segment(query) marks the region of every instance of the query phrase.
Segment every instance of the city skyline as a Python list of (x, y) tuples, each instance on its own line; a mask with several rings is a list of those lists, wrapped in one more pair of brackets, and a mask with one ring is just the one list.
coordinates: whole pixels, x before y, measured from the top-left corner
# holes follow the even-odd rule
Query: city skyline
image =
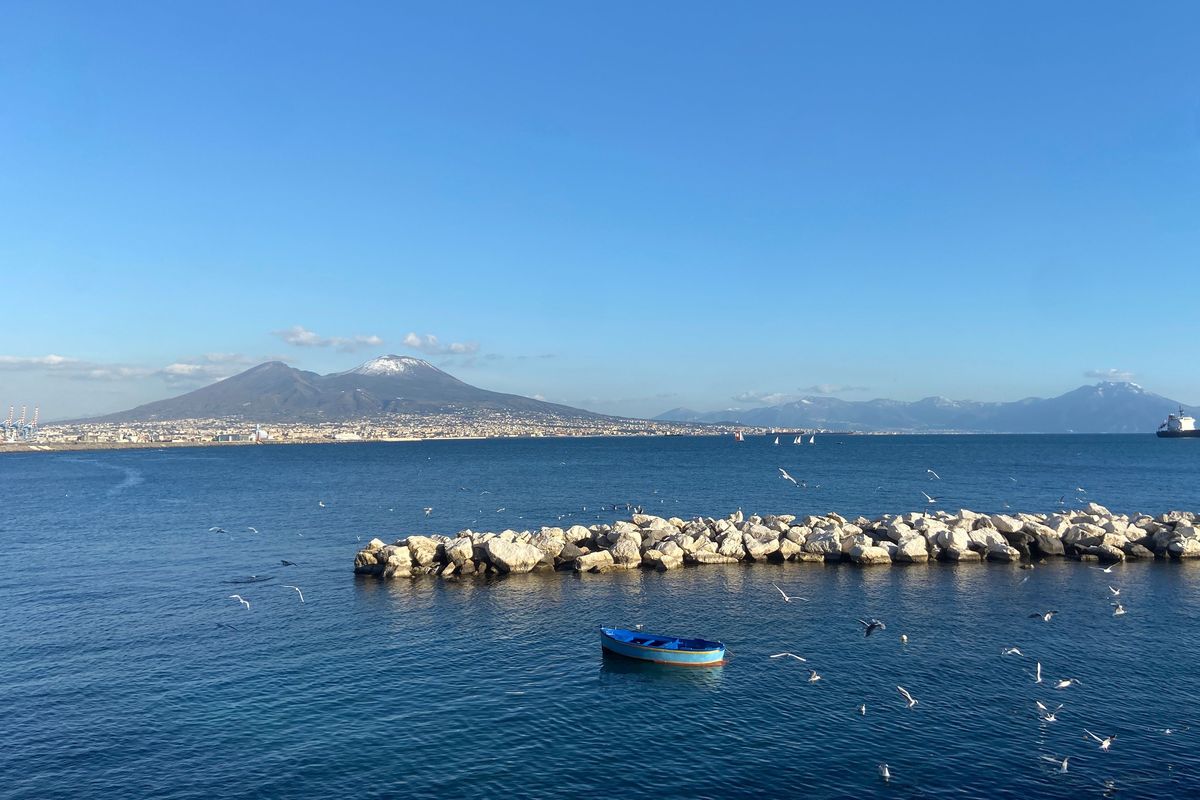
[(841, 8), (766, 3), (740, 18), (707, 4), (591, 9), (514, 4), (436, 9), (363, 4), (342, 12), (335, 30), (319, 16), (216, 3), (193, 9), (39, 4), (8, 9), (0, 38), (0, 172), (0, 258), (11, 286), (0, 353), (0, 403), (41, 405), (43, 420), (103, 414), (173, 395), (274, 358), (317, 373), (344, 370), (381, 353), (417, 354), (471, 384), (617, 415), (651, 416), (672, 407), (745, 407), (802, 395), (999, 400), (1053, 396), (1087, 382), (1128, 379), (1191, 404), (1200, 401), (1200, 379), (1186, 368), (1191, 321), (1169, 303), (1191, 287), (1200, 245), (1200, 114), (1193, 82), (1200, 60), (1191, 40), (1200, 9), (1180, 2), (1149, 16), (1115, 3), (952, 8), (919, 4)]

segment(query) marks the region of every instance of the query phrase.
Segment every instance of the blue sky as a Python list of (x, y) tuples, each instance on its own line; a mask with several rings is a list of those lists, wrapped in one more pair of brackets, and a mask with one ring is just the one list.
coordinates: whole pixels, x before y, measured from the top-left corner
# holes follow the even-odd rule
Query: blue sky
[(941, 395), (990, 401), (1056, 394), (1111, 372), (1186, 402), (1200, 402), (1194, 305), (1200, 248), (1200, 6), (1192, 3), (820, 3), (353, 3), (0, 3), (0, 263), (6, 286), (0, 332), (0, 404), (38, 403), (49, 418), (110, 411), (173, 394), (271, 357), (320, 372), (344, 369), (381, 352), (421, 354), (470, 383), (618, 413), (653, 414), (677, 405), (708, 409), (829, 390), (849, 399)]

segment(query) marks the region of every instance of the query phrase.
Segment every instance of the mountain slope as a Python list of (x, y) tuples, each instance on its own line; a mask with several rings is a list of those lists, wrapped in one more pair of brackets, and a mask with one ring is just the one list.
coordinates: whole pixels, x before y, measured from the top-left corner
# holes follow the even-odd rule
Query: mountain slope
[(277, 422), (355, 419), (390, 413), (505, 411), (575, 418), (596, 418), (602, 415), (570, 407), (474, 387), (417, 358), (389, 355), (373, 359), (352, 370), (324, 376), (290, 367), (282, 362), (268, 362), (226, 379), (174, 398), (159, 401), (91, 420), (106, 422), (123, 422), (201, 418), (244, 417), (249, 419)]
[(827, 397), (807, 397), (785, 404), (743, 410), (700, 413), (677, 408), (654, 418), (667, 421), (735, 422), (748, 425), (784, 428), (902, 432), (945, 431), (985, 433), (1044, 433), (1067, 432), (1109, 433), (1153, 432), (1166, 416), (1182, 404), (1147, 391), (1136, 384), (1105, 382), (1090, 386), (1084, 386), (1051, 399), (1031, 398), (1003, 403), (956, 401), (935, 397), (909, 402), (888, 400), (850, 401)]

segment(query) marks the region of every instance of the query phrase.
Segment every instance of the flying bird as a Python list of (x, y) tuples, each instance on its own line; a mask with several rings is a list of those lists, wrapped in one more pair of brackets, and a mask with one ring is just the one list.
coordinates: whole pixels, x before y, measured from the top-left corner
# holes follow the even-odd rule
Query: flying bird
[(806, 659), (798, 655), (788, 652), (784, 652), (775, 654), (768, 657), (773, 659), (783, 657), (790, 657), (801, 662), (806, 662)]
[(294, 589), (298, 593), (301, 603), (305, 602), (303, 594), (299, 587), (292, 585), (282, 585), (288, 588)]
[(796, 480), (786, 470), (782, 468), (778, 468), (780, 475), (781, 479), (788, 481), (799, 487), (799, 485)]
[(226, 530), (222, 528), (217, 526), (213, 526), (208, 529), (210, 533), (211, 532), (226, 533)]
[(1108, 588), (1114, 597), (1119, 596), (1122, 591), (1113, 587), (1109, 584)]
[(927, 503), (932, 504), (937, 502), (936, 498), (932, 497), (923, 491), (921, 493), (926, 497)]
[(814, 670), (810, 670), (810, 676), (807, 682), (813, 683), (817, 682), (821, 680), (821, 676)]
[(1068, 765), (1069, 757), (1064, 757), (1060, 762), (1058, 758), (1047, 756), (1042, 756), (1043, 760), (1053, 763), (1059, 766), (1058, 773), (1066, 773), (1068, 770)]
[(281, 560), (281, 565), (286, 566), (298, 566), (298, 564), (294, 562), (287, 560)]
[(898, 691), (907, 702), (907, 708), (911, 708), (918, 704), (918, 701), (914, 698), (911, 695), (903, 686), (896, 686)]
[(1042, 675), (1042, 671), (1040, 661), (1036, 662), (1035, 683), (1039, 684), (1043, 682)]
[(784, 601), (789, 603), (793, 600), (798, 600), (807, 602), (807, 598), (798, 596), (790, 596), (787, 594), (779, 587), (775, 583), (770, 584), (780, 593)]
[(927, 469), (926, 472), (931, 476), (931, 480), (940, 480), (940, 476), (932, 469)]
[(1003, 649), (1001, 655), (1003, 656), (1012, 655), (1023, 656), (1023, 653), (1016, 647), (1009, 647)]
[(859, 623), (864, 626), (864, 636), (869, 637), (875, 630), (885, 630), (886, 626), (882, 621), (873, 618), (869, 621), (858, 619)]
[(1112, 605), (1114, 609), (1113, 612), (1113, 616), (1120, 616), (1126, 614), (1126, 611), (1121, 603), (1114, 603), (1110, 605)]
[(322, 508), (326, 508), (326, 504), (322, 501), (324, 500), (319, 500), (318, 502), (318, 506)]
[(1028, 614), (1029, 618), (1039, 618), (1046, 623), (1050, 622), (1054, 615), (1060, 613), (1055, 610), (1051, 611)]
[(250, 602), (246, 600), (237, 594), (229, 595), (229, 599), (234, 599), (244, 605), (247, 610), (251, 609), (250, 608)]
[(1078, 679), (1071, 678), (1073, 679), (1062, 679), (1057, 682), (1054, 687), (1056, 689), (1064, 689), (1068, 688), (1073, 685), (1079, 683)]
[(258, 530), (254, 527), (249, 525), (246, 529), (250, 532), (256, 534), (258, 533)]
[(1076, 487), (1075, 491), (1078, 493), (1087, 493), (1087, 490), (1082, 487)]
[(424, 513), (426, 516), (430, 516), (434, 508), (430, 507), (424, 507), (423, 509)]
[(1102, 738), (1084, 728), (1085, 733), (1094, 740), (1099, 743), (1099, 749), (1103, 751), (1108, 751), (1116, 737), (1115, 734)]
[(1098, 567), (1091, 567), (1101, 571), (1106, 574), (1111, 574), (1114, 568), (1120, 565), (1121, 562), (1115, 562), (1109, 566), (1104, 568)]
[(889, 782), (891, 777), (889, 768), (887, 763), (880, 763), (878, 766), (878, 770), (881, 777), (884, 782)]
[(867, 709), (866, 704), (861, 704), (863, 705), (860, 705), (858, 710), (859, 710), (860, 715), (865, 716), (867, 712)]

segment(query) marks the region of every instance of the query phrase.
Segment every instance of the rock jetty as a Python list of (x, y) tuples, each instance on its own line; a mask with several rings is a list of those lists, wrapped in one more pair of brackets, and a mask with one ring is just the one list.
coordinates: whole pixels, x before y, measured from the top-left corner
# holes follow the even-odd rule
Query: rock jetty
[(444, 577), (565, 570), (587, 573), (642, 568), (664, 571), (692, 565), (750, 562), (848, 562), (863, 566), (941, 561), (955, 563), (990, 561), (1013, 563), (1056, 557), (1110, 563), (1129, 559), (1200, 558), (1200, 514), (1176, 511), (1156, 516), (1115, 514), (1092, 502), (1086, 508), (1052, 514), (987, 514), (964, 510), (849, 519), (833, 513), (817, 516), (731, 514), (724, 518), (668, 519), (643, 513), (609, 524), (544, 527), (536, 531), (477, 532), (465, 529), (456, 535), (412, 535), (388, 545), (377, 537), (355, 555), (355, 573), (390, 578), (436, 575)]

